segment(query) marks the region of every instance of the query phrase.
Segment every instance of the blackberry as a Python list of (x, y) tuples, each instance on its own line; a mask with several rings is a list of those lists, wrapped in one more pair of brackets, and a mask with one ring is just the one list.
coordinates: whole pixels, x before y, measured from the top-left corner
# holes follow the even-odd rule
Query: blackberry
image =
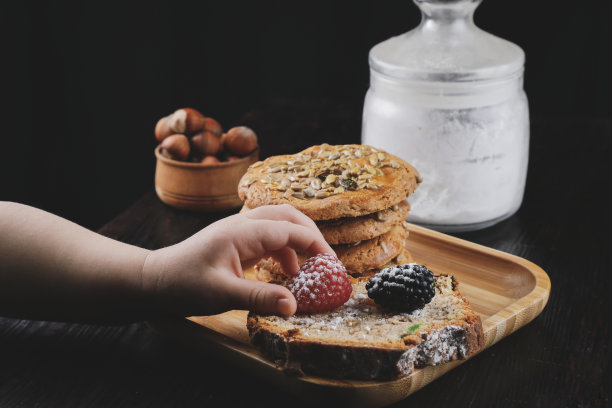
[(368, 296), (374, 300), (377, 304), (387, 308), (409, 313), (424, 306), (431, 301), (435, 294), (434, 279), (433, 273), (423, 265), (418, 265), (413, 263), (385, 268), (371, 277), (366, 286)]

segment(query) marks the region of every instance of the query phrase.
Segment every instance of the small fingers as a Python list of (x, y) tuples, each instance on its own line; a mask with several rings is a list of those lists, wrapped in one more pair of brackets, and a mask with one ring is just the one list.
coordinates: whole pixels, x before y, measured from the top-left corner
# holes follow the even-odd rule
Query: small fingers
[(336, 254), (333, 250), (325, 241), (320, 231), (313, 220), (301, 212), (290, 205), (286, 204), (281, 205), (271, 205), (259, 207), (245, 212), (244, 215), (251, 219), (282, 221), (287, 221), (312, 229), (320, 238), (322, 245), (317, 245), (309, 250), (310, 251), (306, 253), (311, 256), (320, 253), (325, 253)]
[[(283, 273), (289, 276), (294, 276), (298, 274), (299, 270), (298, 258), (296, 252), (292, 249), (288, 247), (285, 247), (281, 249), (276, 251), (272, 251), (263, 255), (262, 258), (270, 257), (274, 258), (276, 260), (280, 263)], [(243, 270), (253, 267), (261, 258), (256, 258), (256, 259), (245, 260), (241, 261), (241, 265)]]
[(280, 263), (283, 273), (289, 276), (293, 276), (297, 275), (299, 271), (298, 258), (296, 252), (292, 249), (288, 247), (285, 247), (277, 251), (272, 251), (269, 255), (271, 256)]
[(288, 247), (298, 252), (305, 253), (311, 255), (319, 253), (334, 253), (319, 232), (307, 227), (286, 221), (254, 220), (250, 220), (248, 224), (243, 225), (240, 233), (234, 234), (233, 241), (234, 245), (237, 249), (241, 260), (248, 260), (262, 257), (267, 253), (271, 253), (282, 249)]
[(233, 277), (225, 283), (227, 290), (227, 295), (228, 301), (232, 308), (242, 309), (264, 314), (272, 314), (284, 316), (290, 316), (294, 314), (297, 308), (297, 304), (294, 296), (288, 289), (282, 286), (259, 281), (242, 279)]
[(247, 218), (254, 219), (283, 220), (292, 222), (310, 228), (318, 229), (313, 220), (292, 206), (287, 204), (283, 204), (281, 205), (270, 205), (258, 207), (254, 209), (246, 211), (244, 214)]

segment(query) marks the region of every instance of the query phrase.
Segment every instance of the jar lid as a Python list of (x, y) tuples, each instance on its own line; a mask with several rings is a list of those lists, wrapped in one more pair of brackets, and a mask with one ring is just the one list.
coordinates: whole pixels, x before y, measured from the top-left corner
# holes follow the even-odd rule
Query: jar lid
[(481, 0), (413, 0), (422, 11), (422, 20), (419, 26), (408, 32), (379, 43), (371, 49), (369, 56), (370, 67), (378, 73), (403, 80), (454, 82), (481, 81), (504, 78), (522, 74), (525, 59), (524, 52), (519, 46), (481, 30), (473, 23), (473, 14)]

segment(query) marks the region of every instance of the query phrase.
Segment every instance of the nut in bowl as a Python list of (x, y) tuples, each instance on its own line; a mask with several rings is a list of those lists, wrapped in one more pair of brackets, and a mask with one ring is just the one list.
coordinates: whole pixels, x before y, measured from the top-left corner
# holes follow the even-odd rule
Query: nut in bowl
[(155, 189), (160, 200), (170, 206), (181, 209), (204, 211), (216, 211), (232, 209), (242, 206), (242, 202), (237, 193), (238, 182), (247, 170), (250, 165), (259, 160), (259, 148), (257, 148), (247, 156), (229, 161), (222, 161), (214, 164), (196, 163), (174, 160), (163, 155), (159, 145), (155, 150), (157, 162), (155, 176)]
[(232, 209), (240, 206), (242, 202), (237, 193), (237, 188), (239, 181), (251, 164), (258, 160), (259, 151), (256, 133), (244, 126), (236, 126), (230, 129), (224, 135), (222, 125), (215, 119), (205, 116), (194, 108), (180, 108), (173, 113), (158, 120), (154, 130), (155, 139), (161, 144), (154, 150), (157, 160), (155, 180), (156, 192), (161, 201), (173, 207), (190, 210), (213, 211)]

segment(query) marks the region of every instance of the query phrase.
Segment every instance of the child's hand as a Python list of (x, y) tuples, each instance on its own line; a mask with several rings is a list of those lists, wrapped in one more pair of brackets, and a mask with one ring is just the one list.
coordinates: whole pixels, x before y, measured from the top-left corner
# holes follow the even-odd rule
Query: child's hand
[(139, 319), (154, 319), (164, 316), (212, 314), (232, 309), (248, 309), (256, 312), (290, 315), (296, 312), (296, 301), (286, 287), (244, 279), (242, 269), (252, 265), (265, 255), (277, 258), (285, 272), (291, 275), (298, 272), (296, 251), (312, 255), (319, 253), (333, 253), (312, 220), (288, 205), (263, 207), (218, 221), (179, 244), (155, 251), (149, 251), (102, 236), (61, 218), (37, 209), (16, 203), (0, 201), (0, 315), (33, 319), (109, 322), (124, 322)]
[(151, 252), (146, 259), (142, 273), (142, 283), (146, 295), (152, 295), (154, 305), (161, 313), (194, 315), (201, 314), (212, 314), (233, 309), (246, 309), (261, 313), (278, 314), (288, 316), (296, 312), (296, 301), (291, 292), (282, 286), (244, 279), (243, 269), (253, 265), (262, 257), (271, 256), (279, 261), (285, 273), (295, 275), (298, 271), (296, 251), (312, 255), (319, 253), (334, 253), (321, 234), (313, 221), (289, 205), (262, 207), (226, 218), (212, 224), (193, 236), (176, 245)]

